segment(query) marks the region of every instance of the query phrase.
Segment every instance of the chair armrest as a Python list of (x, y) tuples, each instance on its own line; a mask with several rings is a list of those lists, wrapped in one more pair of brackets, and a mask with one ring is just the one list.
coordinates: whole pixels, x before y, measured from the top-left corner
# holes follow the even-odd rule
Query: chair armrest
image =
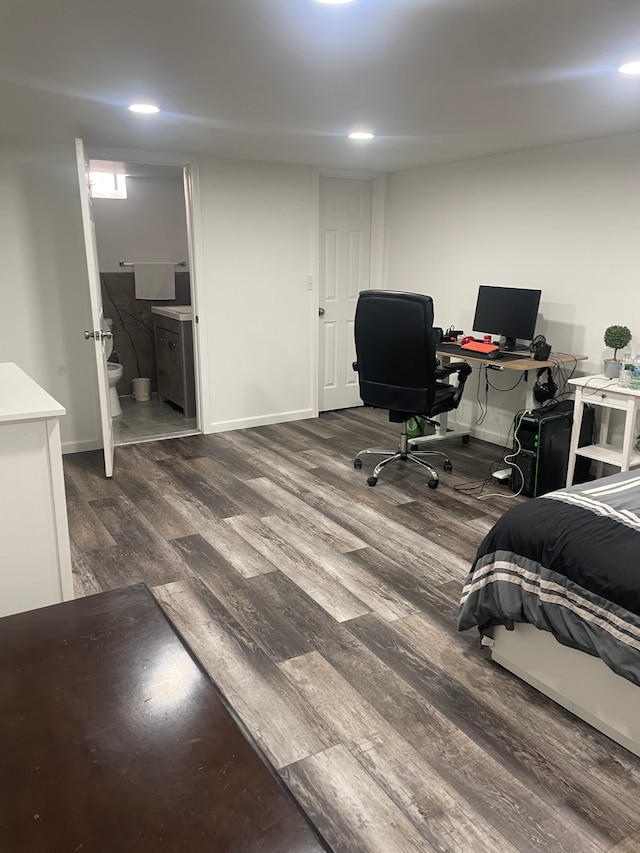
[(467, 377), (472, 371), (471, 366), (466, 362), (457, 362), (455, 363), (446, 365), (442, 365), (436, 368), (436, 376), (438, 379), (447, 377), (455, 373), (460, 374), (459, 381), (465, 382)]
[(459, 405), (467, 378), (472, 372), (471, 366), (466, 362), (457, 362), (452, 364), (446, 365), (436, 370), (435, 374), (437, 379), (444, 379), (457, 372), (458, 376), (458, 380), (452, 400), (452, 405), (450, 410), (456, 409)]

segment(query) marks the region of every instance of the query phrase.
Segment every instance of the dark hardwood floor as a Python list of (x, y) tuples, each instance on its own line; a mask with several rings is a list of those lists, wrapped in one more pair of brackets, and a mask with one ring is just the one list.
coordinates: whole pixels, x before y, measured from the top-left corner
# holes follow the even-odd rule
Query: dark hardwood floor
[[(480, 441), (447, 440), (455, 472), (442, 474), (438, 490), (428, 490), (426, 470), (397, 463), (384, 471), (376, 488), (367, 487), (368, 464), (359, 472), (351, 466), (354, 453), (367, 446), (395, 447), (398, 434), (383, 412), (359, 409), (323, 414), (319, 419), (207, 436), (195, 436), (117, 448), (114, 479), (105, 481), (99, 452), (66, 456), (65, 465), (76, 596), (145, 581), (255, 740), (337, 853), (403, 853), (410, 851), (464, 853), (640, 851), (640, 760), (486, 659), (475, 633), (458, 634), (455, 623), (459, 593), (477, 546), (494, 521), (515, 501), (502, 496), (482, 500), (454, 489), (454, 484), (487, 476), (491, 462), (500, 462), (500, 448)], [(511, 494), (502, 485), (489, 486), (485, 493)]]

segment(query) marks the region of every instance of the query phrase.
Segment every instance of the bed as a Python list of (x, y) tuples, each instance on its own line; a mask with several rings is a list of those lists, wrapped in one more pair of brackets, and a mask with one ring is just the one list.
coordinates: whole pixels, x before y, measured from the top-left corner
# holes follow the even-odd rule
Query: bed
[(511, 509), (493, 526), (481, 545), (462, 593), (458, 617), (458, 630), (479, 629), (484, 644), (491, 647), (492, 658), (636, 754), (640, 756), (640, 471), (630, 471), (552, 492)]

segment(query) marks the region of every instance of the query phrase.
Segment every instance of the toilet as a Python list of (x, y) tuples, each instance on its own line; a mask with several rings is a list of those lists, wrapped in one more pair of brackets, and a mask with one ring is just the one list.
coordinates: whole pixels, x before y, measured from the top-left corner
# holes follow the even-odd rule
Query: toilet
[[(123, 368), (122, 364), (107, 361), (107, 367), (109, 391), (109, 400), (111, 416), (113, 418), (119, 417), (122, 413), (122, 409), (120, 404), (116, 386), (118, 381), (122, 378), (123, 372)], [(105, 340), (105, 348), (107, 359), (110, 357), (113, 351), (113, 337)], [(113, 320), (109, 318), (104, 318), (104, 321), (109, 331), (112, 331)]]

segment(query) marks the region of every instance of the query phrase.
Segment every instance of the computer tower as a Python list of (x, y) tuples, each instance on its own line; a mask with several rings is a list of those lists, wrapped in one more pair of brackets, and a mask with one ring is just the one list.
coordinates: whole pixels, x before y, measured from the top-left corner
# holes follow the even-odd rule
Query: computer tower
[[(517, 413), (514, 419), (514, 456), (510, 459), (517, 467), (512, 468), (511, 489), (517, 492), (522, 485), (521, 494), (530, 497), (536, 497), (565, 486), (567, 472), (570, 440), (573, 422), (573, 401), (561, 401), (554, 405), (531, 411)], [(579, 447), (592, 443), (595, 423), (593, 407), (585, 406), (580, 433)], [(577, 457), (573, 483), (585, 482), (589, 479), (591, 462), (587, 458)]]

